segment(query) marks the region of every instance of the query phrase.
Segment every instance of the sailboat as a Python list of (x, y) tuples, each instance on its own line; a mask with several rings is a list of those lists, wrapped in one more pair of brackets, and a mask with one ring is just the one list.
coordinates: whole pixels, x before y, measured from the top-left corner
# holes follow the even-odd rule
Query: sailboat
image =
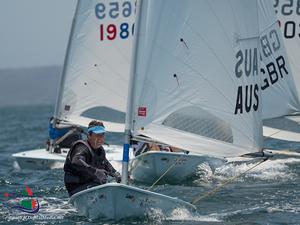
[[(87, 127), (88, 123), (93, 119), (98, 119), (103, 121), (106, 127), (109, 132), (123, 132), (125, 119), (127, 89), (129, 77), (135, 16), (134, 12), (135, 8), (135, 0), (125, 1), (117, 0), (110, 2), (88, 1), (81, 1), (75, 12), (66, 53), (62, 76), (59, 85), (58, 96), (55, 108), (54, 116), (57, 123), (64, 123)], [(68, 149), (62, 149), (62, 153), (55, 153), (44, 148), (21, 152), (13, 154), (20, 168), (39, 169), (62, 168), (68, 151)], [(108, 160), (117, 160), (121, 162), (122, 158), (122, 147), (115, 145), (105, 147)]]
[[(198, 170), (198, 166), (203, 163), (207, 163), (213, 171), (221, 165), (225, 164), (228, 160), (222, 157), (213, 157), (208, 155), (196, 153), (192, 153), (183, 151), (175, 152), (163, 151), (153, 151), (151, 150), (144, 153), (134, 157), (131, 157), (129, 167), (129, 171), (131, 179), (137, 182), (148, 184), (153, 184), (159, 182), (161, 183), (176, 184), (195, 178)], [(160, 147), (167, 144), (151, 139), (141, 139), (137, 138), (140, 142), (148, 141), (151, 143), (157, 143)]]
[[(222, 1), (202, 0), (144, 0), (138, 2), (139, 7), (136, 25), (133, 60), (129, 84), (125, 128), (125, 141), (123, 153), (122, 184), (111, 183), (91, 188), (74, 194), (69, 200), (81, 214), (91, 219), (104, 218), (117, 220), (129, 217), (144, 217), (155, 208), (165, 215), (176, 209), (186, 209), (193, 213), (195, 206), (181, 200), (127, 185), (128, 165), (128, 154), (131, 139), (142, 135), (150, 138), (154, 141), (187, 150), (194, 153), (206, 154), (218, 157), (232, 157), (250, 153), (256, 153), (263, 155), (262, 148), (262, 131), (259, 62), (258, 58), (259, 38), (258, 1), (226, 0)], [(248, 69), (246, 59), (250, 60), (252, 66)], [(213, 135), (218, 132), (222, 127), (220, 135)]]
[[(291, 73), (279, 27), (277, 21), (272, 5), (268, 2), (264, 1), (258, 1), (258, 18), (260, 39), (259, 43), (259, 47), (256, 52), (247, 51), (243, 54), (239, 54), (236, 56), (239, 60), (239, 67), (244, 67), (246, 76), (250, 76), (259, 70), (262, 81), (260, 88), (262, 91), (262, 102), (263, 106), (262, 110), (263, 118), (273, 118), (294, 111), (298, 103), (292, 88), (294, 85), (293, 77), (282, 73)], [(199, 147), (199, 151), (192, 151), (189, 155), (177, 153), (150, 151), (132, 159), (130, 166), (130, 171), (133, 179), (140, 182), (153, 183), (157, 181), (171, 183), (177, 183), (195, 176), (197, 170), (197, 166), (204, 162), (209, 164), (212, 170), (219, 166), (228, 162), (252, 160), (248, 158), (239, 158), (226, 155), (217, 156), (214, 152), (204, 151)], [(160, 123), (168, 127), (176, 130), (181, 129), (185, 131), (194, 133), (211, 138), (226, 142), (233, 143), (233, 136), (229, 127), (227, 120), (221, 120), (206, 110), (200, 110), (189, 106), (189, 108), (173, 112), (167, 117), (162, 117), (163, 119)], [(252, 85), (243, 90), (239, 90), (235, 103), (237, 108), (234, 112), (247, 113), (251, 108), (251, 104), (255, 101), (254, 89)], [(154, 141), (162, 144), (171, 143), (183, 149), (189, 149), (189, 147), (176, 142), (171, 141), (171, 136), (161, 140), (159, 131), (146, 131), (144, 129), (139, 133), (146, 136), (150, 135)], [(173, 79), (177, 82), (177, 88), (182, 92), (179, 88), (182, 85), (179, 81), (180, 74), (174, 72)], [(259, 54), (260, 65), (252, 58), (255, 54)], [(187, 59), (191, 51), (187, 45), (185, 50)], [(264, 127), (265, 135), (271, 132), (270, 128)], [(191, 128), (185, 128), (182, 123), (188, 123)], [(177, 139), (176, 135), (170, 134), (173, 138)], [(176, 90), (174, 85), (170, 90)], [(202, 93), (198, 95), (201, 100)], [(243, 73), (238, 71), (238, 76)], [(142, 103), (140, 108), (145, 108)], [(276, 101), (270, 101), (270, 99), (276, 99)], [(277, 111), (278, 105), (282, 105)], [(159, 106), (155, 106), (155, 111)], [(201, 117), (200, 121), (197, 116)], [(202, 104), (206, 107), (205, 103)]]
[[(276, 24), (281, 30), (282, 34), (278, 35), (278, 39), (273, 41), (271, 46), (275, 46), (274, 51), (282, 65), (283, 59), (286, 63), (284, 70), (277, 67), (275, 70), (270, 67), (270, 72), (265, 71), (269, 78), (269, 86), (262, 92), (263, 104), (264, 105), (263, 110), (264, 125), (264, 135), (269, 138), (287, 141), (300, 142), (300, 119), (299, 115), (300, 109), (300, 69), (298, 61), (299, 57), (300, 44), (297, 30), (300, 22), (299, 14), (297, 10), (297, 2), (292, 1), (288, 4), (284, 1), (279, 0), (274, 2), (274, 10), (277, 16), (278, 21)], [(285, 45), (286, 53), (282, 54), (282, 52), (277, 51), (279, 44), (281, 47)], [(262, 5), (268, 2), (262, 2)]]

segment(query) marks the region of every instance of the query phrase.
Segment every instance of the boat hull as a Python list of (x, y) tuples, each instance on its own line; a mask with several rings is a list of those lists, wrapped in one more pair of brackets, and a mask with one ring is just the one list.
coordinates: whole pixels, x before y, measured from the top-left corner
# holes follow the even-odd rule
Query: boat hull
[(167, 171), (168, 171), (162, 178), (159, 182), (166, 183), (176, 183), (190, 178), (196, 175), (197, 168), (198, 165), (205, 162), (209, 163), (211, 167), (215, 167), (220, 163), (225, 163), (225, 161), (217, 158), (211, 158), (207, 156), (198, 155), (192, 154), (188, 154), (168, 152), (151, 151), (140, 155), (132, 159), (130, 166), (130, 173), (133, 179), (136, 181), (150, 184), (154, 182), (159, 178)]
[(66, 156), (66, 153), (58, 154), (54, 153), (50, 154), (48, 150), (47, 152), (46, 149), (35, 149), (37, 150), (33, 150), (16, 153), (12, 155), (15, 159), (18, 167), (22, 169), (33, 169), (44, 170), (49, 169), (62, 168), (64, 164)]
[(90, 219), (100, 219), (98, 218), (107, 219), (118, 220), (131, 217), (150, 217), (154, 214), (160, 213), (165, 216), (170, 214), (177, 209), (187, 210), (192, 213), (196, 212), (195, 206), (179, 199), (156, 193), (122, 184), (112, 183), (97, 186), (74, 194), (70, 199), (70, 203), (77, 209), (79, 214)]
[[(66, 156), (68, 152), (68, 149), (62, 149), (62, 153), (51, 153), (45, 149), (38, 149), (16, 153), (12, 155), (15, 159), (18, 167), (21, 169), (32, 169), (45, 170), (52, 169), (63, 168)], [(114, 166), (118, 167), (121, 162), (122, 158), (122, 146), (115, 145), (111, 145), (107, 147), (105, 145), (106, 155), (107, 159), (111, 161)]]

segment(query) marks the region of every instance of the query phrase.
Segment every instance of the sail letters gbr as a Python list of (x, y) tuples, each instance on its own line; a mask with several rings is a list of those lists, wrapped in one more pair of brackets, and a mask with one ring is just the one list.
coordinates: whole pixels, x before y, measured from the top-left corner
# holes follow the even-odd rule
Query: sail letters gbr
[(260, 57), (262, 61), (261, 65), (262, 85), (261, 87), (262, 91), (279, 82), (287, 75), (289, 74), (284, 52), (283, 48), (283, 44), (281, 42), (282, 38), (280, 38), (280, 30), (274, 28), (269, 31), (261, 36), (260, 41), (261, 49), (261, 53)]
[[(241, 50), (237, 51), (236, 58), (237, 62), (235, 68), (235, 73), (236, 77), (240, 79), (244, 76), (248, 77), (251, 76), (261, 75), (261, 84), (260, 88), (263, 91), (275, 84), (289, 74), (283, 49), (282, 48), (283, 44), (281, 43), (280, 34), (278, 33), (278, 29), (273, 28), (261, 35), (259, 42), (261, 51), (258, 52), (257, 48)], [(257, 111), (259, 104), (259, 84), (249, 84), (244, 86), (239, 86), (237, 92), (236, 103), (234, 113), (237, 114), (241, 114), (250, 112), (252, 110)], [(260, 62), (260, 69), (258, 63), (258, 55)]]

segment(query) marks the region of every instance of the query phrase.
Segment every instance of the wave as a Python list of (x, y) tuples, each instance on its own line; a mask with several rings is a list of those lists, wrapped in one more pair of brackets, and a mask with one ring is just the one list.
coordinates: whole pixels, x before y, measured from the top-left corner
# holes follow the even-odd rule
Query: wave
[[(242, 182), (248, 179), (251, 179), (267, 181), (273, 181), (277, 180), (284, 181), (289, 181), (294, 180), (298, 176), (293, 166), (300, 163), (300, 158), (287, 158), (285, 159), (271, 159), (266, 161), (248, 172), (243, 176), (238, 178), (236, 181)], [(208, 163), (204, 163), (198, 166), (197, 175), (200, 178), (196, 182), (204, 183), (208, 183), (216, 181), (222, 182), (223, 181), (227, 181), (229, 178), (237, 176), (241, 174), (257, 164), (259, 162), (251, 163), (247, 162), (243, 163), (237, 163), (231, 162), (218, 167), (214, 170), (210, 167)]]

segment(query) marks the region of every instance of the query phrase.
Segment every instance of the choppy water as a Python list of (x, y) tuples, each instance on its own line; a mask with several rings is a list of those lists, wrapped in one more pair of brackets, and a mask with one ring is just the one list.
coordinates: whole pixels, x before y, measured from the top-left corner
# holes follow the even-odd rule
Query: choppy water
[[(63, 171), (58, 169), (45, 171), (19, 170), (14, 167), (14, 161), (11, 154), (22, 151), (43, 147), (47, 134), (47, 122), (53, 111), (53, 106), (22, 106), (0, 108), (0, 150), (1, 154), (0, 161), (0, 224), (108, 224), (112, 221), (89, 221), (85, 218), (78, 216), (72, 206), (68, 204), (68, 196), (63, 183)], [(257, 167), (243, 177), (228, 185), (215, 194), (196, 203), (198, 214), (192, 215), (183, 210), (179, 210), (168, 216), (162, 215), (154, 211), (150, 218), (144, 219), (133, 219), (115, 222), (114, 224), (245, 224), (300, 224), (300, 157), (296, 155), (286, 155), (272, 159)], [(221, 183), (253, 166), (254, 164), (227, 165), (219, 167), (213, 173), (208, 165), (202, 163), (198, 172), (199, 178), (193, 181), (179, 185), (160, 185), (156, 187), (155, 191), (188, 201), (192, 201), (196, 197), (209, 191)], [(24, 184), (28, 185), (34, 194), (39, 200), (41, 207), (39, 212), (33, 217), (26, 217), (18, 211), (13, 211), (8, 208), (8, 198), (3, 196), (4, 193), (10, 193), (21, 194)], [(287, 143), (270, 140), (266, 145), (270, 148), (288, 148), (300, 153), (300, 143)], [(122, 135), (112, 134), (107, 136), (107, 141), (112, 144), (121, 144), (123, 139)]]

